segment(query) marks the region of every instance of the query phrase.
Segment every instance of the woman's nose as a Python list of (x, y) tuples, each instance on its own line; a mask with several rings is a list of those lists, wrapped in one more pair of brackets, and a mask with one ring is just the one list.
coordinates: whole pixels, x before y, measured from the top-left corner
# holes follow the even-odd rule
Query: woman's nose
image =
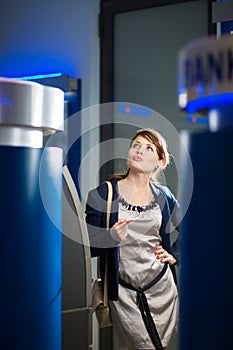
[(138, 153), (142, 154), (143, 152), (143, 150), (144, 146), (140, 146), (137, 150), (137, 154)]

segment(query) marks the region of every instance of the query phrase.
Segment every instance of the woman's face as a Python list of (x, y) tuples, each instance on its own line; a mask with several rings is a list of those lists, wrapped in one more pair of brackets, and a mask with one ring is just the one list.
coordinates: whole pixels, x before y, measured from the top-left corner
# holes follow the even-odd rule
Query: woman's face
[(130, 148), (128, 152), (127, 164), (129, 169), (142, 172), (146, 174), (151, 174), (156, 168), (156, 167), (160, 166), (160, 162), (156, 147), (151, 141), (149, 141), (144, 137), (140, 135), (133, 140)]

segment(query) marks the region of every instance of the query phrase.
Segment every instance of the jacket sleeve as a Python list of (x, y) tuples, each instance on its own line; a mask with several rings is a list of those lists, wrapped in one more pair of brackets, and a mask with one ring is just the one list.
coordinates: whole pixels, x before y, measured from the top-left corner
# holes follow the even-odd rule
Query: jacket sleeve
[(92, 257), (103, 255), (105, 254), (107, 248), (112, 248), (118, 245), (111, 237), (110, 233), (106, 229), (106, 212), (107, 202), (105, 198), (107, 197), (107, 185), (105, 184), (89, 192), (85, 210), (86, 216), (86, 221), (90, 244), (91, 252)]
[[(163, 194), (162, 198), (164, 198), (162, 208), (164, 219), (164, 224), (163, 229), (165, 233), (163, 237), (165, 245), (165, 249), (176, 258), (177, 262), (176, 264), (179, 264), (180, 256), (180, 237), (179, 230), (180, 232), (181, 213), (181, 209), (179, 204), (177, 200), (172, 193), (168, 187), (163, 185), (157, 185), (157, 186)], [(175, 229), (178, 233), (177, 236), (172, 245), (170, 245), (170, 237), (168, 237)]]
[(180, 258), (180, 232), (181, 212), (181, 208), (178, 202), (174, 196), (170, 191), (167, 194), (168, 204), (169, 202), (170, 216), (169, 224), (170, 226), (170, 231), (171, 233), (174, 229), (178, 232), (177, 237), (174, 241), (171, 247), (170, 253), (176, 258), (177, 262), (176, 264), (179, 264)]

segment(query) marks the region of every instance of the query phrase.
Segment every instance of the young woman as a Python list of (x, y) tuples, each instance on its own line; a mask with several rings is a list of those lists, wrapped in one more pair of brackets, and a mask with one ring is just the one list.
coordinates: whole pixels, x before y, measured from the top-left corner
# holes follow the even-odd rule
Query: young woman
[(179, 260), (179, 254), (178, 237), (171, 247), (170, 238), (170, 222), (179, 230), (180, 212), (179, 205), (173, 195), (167, 187), (157, 184), (156, 180), (160, 171), (164, 170), (169, 163), (169, 155), (166, 142), (158, 132), (152, 129), (140, 129), (132, 139), (127, 158), (127, 172), (123, 175), (113, 175), (110, 180), (113, 188), (113, 197), (109, 232), (105, 231), (106, 213), (107, 187), (106, 183), (89, 192), (86, 209), (86, 220), (89, 234), (92, 256), (100, 256), (101, 273), (103, 281), (107, 251), (109, 256), (107, 261), (108, 273), (109, 297), (113, 322), (121, 346), (126, 346), (129, 350), (148, 349), (154, 349), (158, 350), (167, 349), (178, 319), (178, 297), (176, 284), (175, 265)]

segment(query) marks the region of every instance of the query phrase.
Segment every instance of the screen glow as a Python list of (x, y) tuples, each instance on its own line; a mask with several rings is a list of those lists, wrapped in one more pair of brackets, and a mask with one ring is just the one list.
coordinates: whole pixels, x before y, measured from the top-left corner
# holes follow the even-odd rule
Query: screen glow
[(62, 73), (51, 73), (47, 74), (43, 74), (28, 76), (13, 78), (10, 79), (17, 80), (33, 80), (46, 78), (57, 77), (62, 75)]

